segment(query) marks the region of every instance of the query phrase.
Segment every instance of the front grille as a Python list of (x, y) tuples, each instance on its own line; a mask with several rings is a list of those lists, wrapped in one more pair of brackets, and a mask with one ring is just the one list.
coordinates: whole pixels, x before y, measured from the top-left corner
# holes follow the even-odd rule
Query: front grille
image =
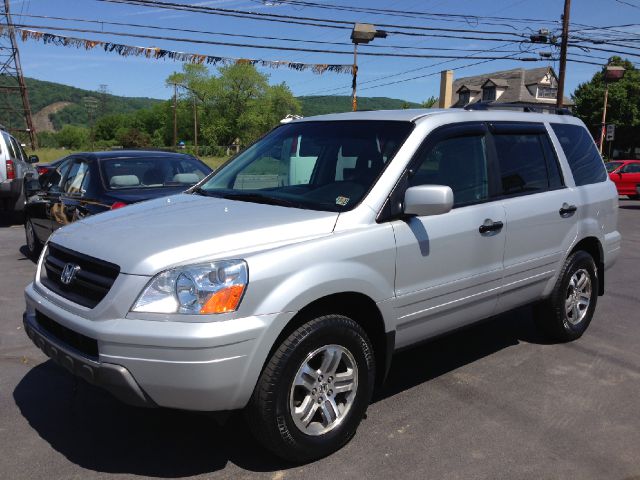
[[(92, 309), (106, 296), (118, 275), (120, 270), (119, 266), (111, 263), (70, 250), (49, 242), (41, 270), (40, 282), (46, 287), (61, 296), (73, 302)], [(67, 286), (62, 282), (61, 275), (64, 268), (67, 263), (75, 264), (79, 267), (73, 280)]]
[(92, 359), (97, 360), (99, 355), (98, 352), (98, 345), (96, 340), (74, 331), (56, 322), (39, 311), (36, 310), (36, 320), (39, 326), (51, 336), (64, 345), (70, 347), (79, 352)]

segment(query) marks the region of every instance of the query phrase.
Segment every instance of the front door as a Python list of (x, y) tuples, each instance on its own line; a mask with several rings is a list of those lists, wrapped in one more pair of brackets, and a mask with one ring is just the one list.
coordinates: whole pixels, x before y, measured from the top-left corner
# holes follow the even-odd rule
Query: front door
[(618, 192), (624, 195), (628, 195), (633, 197), (637, 196), (637, 187), (640, 183), (640, 162), (629, 163), (625, 165), (614, 175), (618, 175), (617, 186), (618, 184)]
[(448, 213), (436, 216), (416, 217), (392, 221), (397, 245), (396, 294), (395, 308), (397, 323), (396, 346), (401, 347), (492, 315), (495, 308), (502, 277), (506, 222), (503, 206), (499, 201), (490, 201), (495, 185), (491, 174), (487, 128), (482, 124), (472, 123), (438, 129), (428, 137), (418, 153), (408, 175), (408, 186), (435, 184), (451, 186), (454, 194), (454, 208)]

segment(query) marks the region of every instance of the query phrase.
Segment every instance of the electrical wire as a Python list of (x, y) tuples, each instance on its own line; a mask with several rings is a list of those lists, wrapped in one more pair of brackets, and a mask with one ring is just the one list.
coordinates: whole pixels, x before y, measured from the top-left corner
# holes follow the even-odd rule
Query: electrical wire
[[(296, 47), (278, 46), (229, 42), (224, 42), (191, 38), (169, 37), (165, 36), (130, 33), (67, 27), (59, 27), (47, 25), (14, 24), (15, 27), (30, 29), (43, 29), (59, 31), (66, 31), (84, 33), (90, 33), (102, 35), (110, 35), (126, 37), (171, 41), (187, 43), (215, 45), (222, 46), (276, 50), (303, 52), (346, 55), (352, 55), (353, 51), (345, 51)], [(458, 59), (475, 58), (497, 60), (505, 58), (503, 57), (476, 57), (447, 55), (398, 53), (394, 52), (360, 52), (359, 54), (365, 56), (390, 57), (399, 58), (454, 58)], [(524, 57), (516, 60), (525, 61), (537, 61), (537, 58), (528, 58)]]

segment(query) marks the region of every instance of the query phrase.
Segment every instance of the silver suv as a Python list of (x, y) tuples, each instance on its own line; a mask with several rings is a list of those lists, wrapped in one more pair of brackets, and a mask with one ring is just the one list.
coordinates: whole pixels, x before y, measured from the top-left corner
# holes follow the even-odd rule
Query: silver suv
[(38, 162), (38, 156), (27, 156), (21, 144), (0, 125), (0, 214), (8, 212), (21, 212), (24, 208), (27, 185), (32, 179), (37, 177), (37, 172), (35, 168), (32, 164)]
[(26, 288), (25, 331), (45, 353), (78, 376), (103, 387), (130, 404), (207, 411), (245, 409), (251, 429), (270, 451), (298, 463), (324, 456), (344, 445), (355, 434), (376, 386), (383, 382), (395, 350), (531, 302), (536, 304), (535, 317), (541, 328), (557, 342), (580, 338), (592, 319), (598, 297), (604, 293), (605, 273), (618, 256), (621, 239), (617, 229), (617, 195), (585, 125), (571, 116), (507, 111), (405, 110), (338, 114), (299, 120), (280, 126), (184, 194), (151, 201), (84, 219), (54, 232), (40, 257), (34, 282)]

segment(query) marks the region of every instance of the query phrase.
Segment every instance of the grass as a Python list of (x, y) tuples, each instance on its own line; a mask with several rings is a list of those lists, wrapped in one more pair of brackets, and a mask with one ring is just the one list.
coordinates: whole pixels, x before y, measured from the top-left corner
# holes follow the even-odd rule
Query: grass
[(29, 155), (37, 155), (39, 158), (39, 163), (49, 163), (71, 154), (79, 152), (75, 150), (70, 150), (58, 148), (41, 148), (34, 151), (29, 150), (27, 153)]
[[(78, 152), (78, 150), (71, 150), (59, 148), (41, 148), (34, 151), (28, 150), (28, 155), (37, 155), (39, 158), (39, 163), (49, 163), (64, 157)], [(199, 157), (202, 161), (213, 169), (216, 168), (226, 161), (229, 157)]]

